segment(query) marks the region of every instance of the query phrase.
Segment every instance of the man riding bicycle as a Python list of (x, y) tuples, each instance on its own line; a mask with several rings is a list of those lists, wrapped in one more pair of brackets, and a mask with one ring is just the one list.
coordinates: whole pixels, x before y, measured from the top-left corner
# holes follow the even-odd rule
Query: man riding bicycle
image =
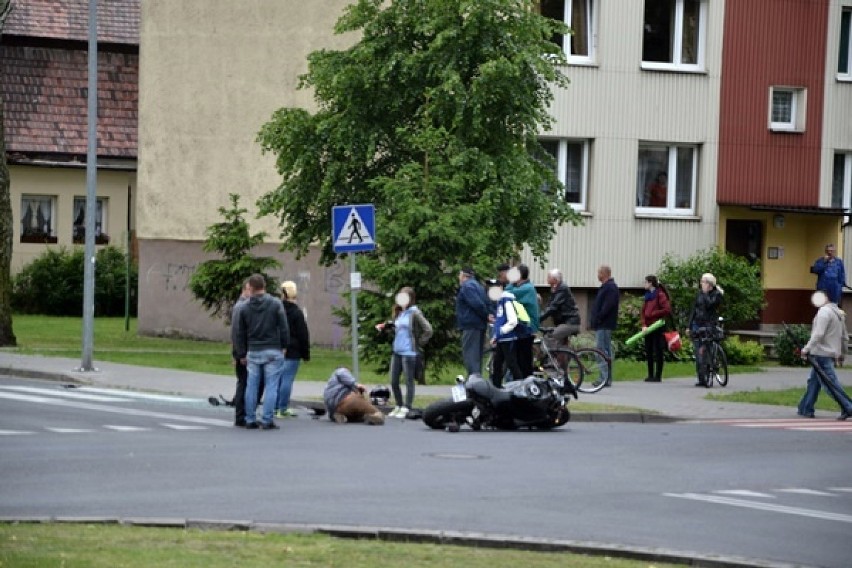
[(541, 322), (550, 317), (556, 329), (546, 337), (548, 347), (552, 349), (559, 347), (568, 343), (568, 339), (572, 336), (577, 335), (580, 331), (581, 320), (575, 299), (569, 287), (564, 283), (562, 272), (558, 269), (552, 269), (548, 272), (547, 281), (551, 288), (551, 296), (547, 307), (540, 317)]

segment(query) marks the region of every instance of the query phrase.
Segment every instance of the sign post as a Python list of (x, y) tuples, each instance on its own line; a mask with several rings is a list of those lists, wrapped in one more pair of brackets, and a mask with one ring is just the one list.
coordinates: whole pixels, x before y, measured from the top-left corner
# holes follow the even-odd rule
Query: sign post
[(359, 327), (357, 309), (357, 291), (361, 286), (361, 275), (357, 271), (356, 252), (370, 251), (375, 249), (375, 219), (374, 206), (369, 204), (334, 206), (332, 210), (332, 239), (334, 253), (349, 253), (350, 257), (351, 332), (352, 340), (353, 375), (360, 380), (359, 371), (358, 345)]

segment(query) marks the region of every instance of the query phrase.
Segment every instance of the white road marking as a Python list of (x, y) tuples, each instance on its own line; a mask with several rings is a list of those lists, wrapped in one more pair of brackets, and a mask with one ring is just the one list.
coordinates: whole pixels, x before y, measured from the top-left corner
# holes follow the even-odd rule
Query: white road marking
[(232, 420), (226, 420), (151, 411), (122, 407), (117, 407), (60, 399), (0, 391), (0, 399), (5, 399), (67, 407), (111, 413), (126, 416), (137, 416), (192, 423), (232, 428)]
[(719, 496), (707, 495), (692, 493), (677, 494), (671, 493), (664, 493), (665, 496), (697, 501), (747, 508), (771, 512), (803, 516), (825, 520), (842, 522), (852, 524), (852, 515), (843, 514), (809, 509), (743, 500)]
[(784, 489), (778, 489), (777, 491), (784, 493), (796, 494), (818, 496), (836, 496), (832, 493), (804, 488), (786, 488)]
[(841, 492), (848, 492), (852, 493), (852, 487), (830, 487), (826, 489), (830, 490), (828, 491)]
[(34, 434), (35, 432), (30, 431), (26, 431), (4, 430), (0, 430), (0, 435), (5, 436), (19, 435), (23, 435)]
[(70, 433), (90, 433), (95, 431), (91, 429), (68, 428), (48, 427), (47, 426), (46, 430), (57, 433), (63, 433), (61, 434)]
[(731, 495), (735, 495), (745, 497), (751, 497), (773, 499), (777, 498), (774, 495), (763, 493), (747, 490), (720, 490), (713, 492), (719, 494)]
[(70, 399), (85, 400), (100, 402), (127, 402), (128, 398), (122, 398), (105, 396), (93, 394), (87, 394), (70, 391), (20, 386), (14, 386), (0, 385), (0, 389), (22, 392), (40, 395), (59, 397)]
[(107, 389), (92, 387), (80, 387), (76, 390), (87, 392), (148, 400), (156, 401), (175, 402), (198, 402), (198, 399), (168, 395), (164, 395), (149, 393), (145, 393), (134, 391), (129, 391), (113, 389)]
[(192, 425), (184, 425), (178, 424), (160, 423), (164, 427), (176, 430), (205, 430), (208, 428), (204, 426)]
[(130, 426), (118, 425), (104, 425), (103, 427), (107, 429), (123, 432), (129, 432), (146, 431), (150, 430), (149, 428), (141, 427)]

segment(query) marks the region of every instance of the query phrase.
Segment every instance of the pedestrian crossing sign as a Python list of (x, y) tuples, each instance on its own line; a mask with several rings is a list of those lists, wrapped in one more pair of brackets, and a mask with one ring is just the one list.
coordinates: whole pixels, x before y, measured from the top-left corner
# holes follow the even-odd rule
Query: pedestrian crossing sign
[(374, 206), (369, 204), (334, 206), (332, 212), (332, 235), (334, 252), (339, 253), (371, 251), (377, 247), (374, 239), (375, 231), (375, 221)]

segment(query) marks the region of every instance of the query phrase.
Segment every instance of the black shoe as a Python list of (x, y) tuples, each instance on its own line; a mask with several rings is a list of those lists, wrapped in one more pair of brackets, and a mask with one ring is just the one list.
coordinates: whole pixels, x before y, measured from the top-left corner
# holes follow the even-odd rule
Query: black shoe
[(280, 429), (278, 425), (277, 426), (274, 422), (270, 422), (268, 423), (262, 423), (260, 427), (264, 430), (273, 430)]
[(850, 413), (843, 411), (837, 418), (836, 420), (840, 421), (844, 421), (848, 419), (850, 417)]
[(247, 430), (258, 429), (259, 427), (257, 423), (258, 422), (249, 422), (251, 423), (246, 423), (245, 427)]
[(649, 377), (644, 379), (644, 382), (661, 382), (661, 379), (659, 378), (655, 378)]
[(704, 387), (706, 386), (704, 381), (700, 380), (698, 380), (695, 384), (694, 386), (697, 387)]
[(234, 422), (234, 426), (237, 427), (245, 428), (247, 425), (246, 421), (244, 420), (237, 420)]

